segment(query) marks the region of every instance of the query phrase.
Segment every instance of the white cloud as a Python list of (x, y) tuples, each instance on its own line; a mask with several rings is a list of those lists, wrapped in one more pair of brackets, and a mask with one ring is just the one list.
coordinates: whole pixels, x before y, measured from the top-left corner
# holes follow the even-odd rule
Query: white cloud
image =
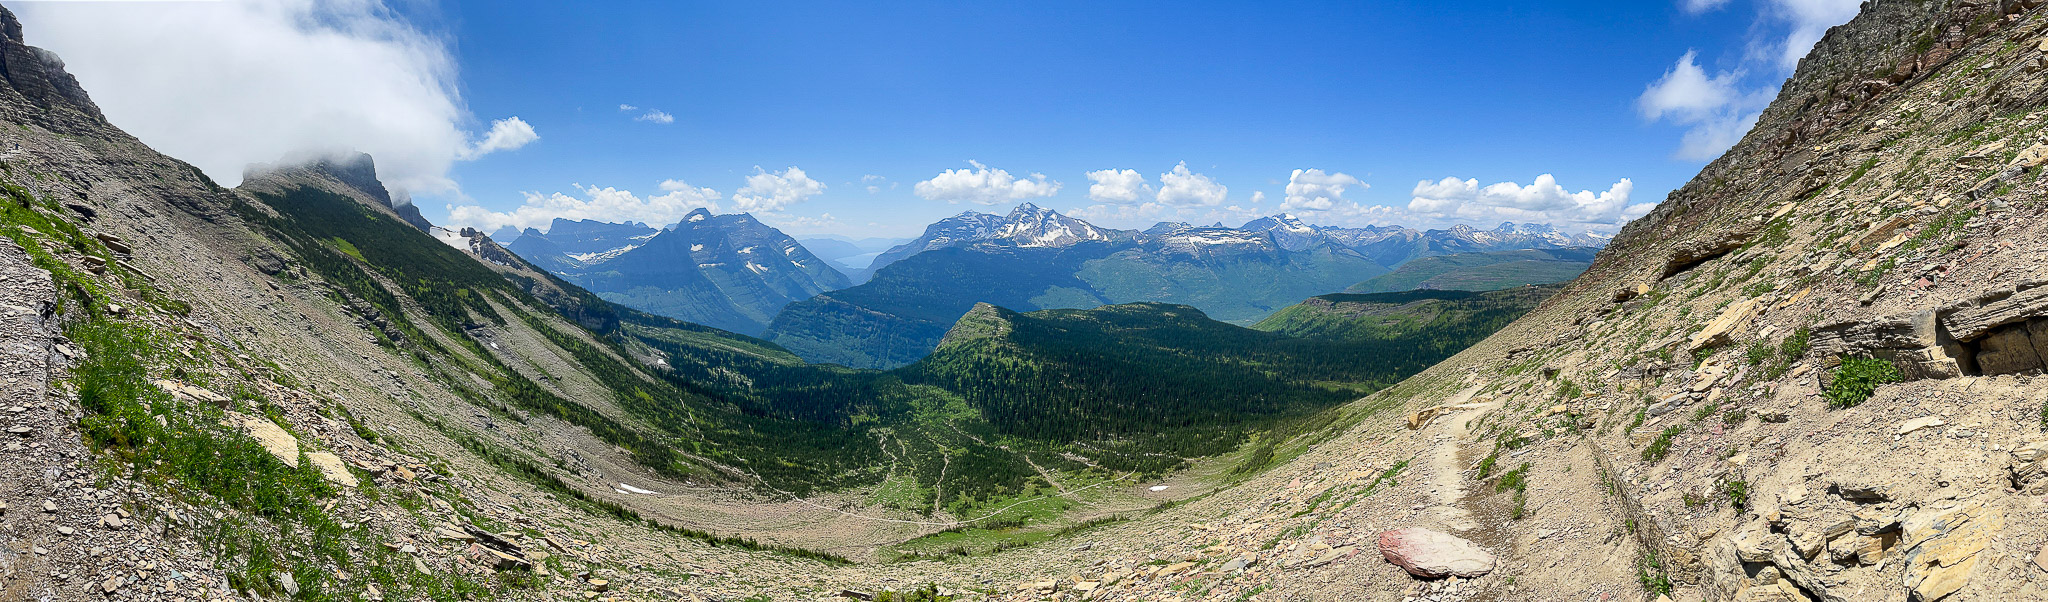
[(1161, 184), (1156, 196), (1157, 201), (1164, 204), (1178, 206), (1219, 206), (1227, 196), (1227, 187), (1216, 182), (1208, 176), (1191, 172), (1183, 161), (1170, 171), (1159, 176)]
[(884, 184), (889, 189), (896, 189), (896, 183), (883, 176), (871, 174), (861, 176), (861, 184), (869, 194), (876, 194), (883, 190)]
[(793, 166), (779, 172), (768, 172), (757, 166), (754, 174), (746, 177), (746, 184), (731, 197), (735, 204), (735, 210), (742, 212), (777, 212), (821, 193), (827, 188), (824, 184), (810, 178), (800, 169)]
[(1354, 187), (1363, 190), (1370, 187), (1357, 178), (1341, 172), (1325, 172), (1319, 169), (1296, 169), (1292, 173), (1285, 189), (1286, 195), (1280, 207), (1282, 211), (1328, 211), (1346, 202), (1343, 196), (1347, 189)]
[(637, 121), (647, 122), (666, 125), (673, 123), (675, 119), (671, 114), (658, 110), (650, 110), (644, 114), (634, 118)]
[(454, 227), (469, 226), (492, 232), (507, 225), (517, 228), (544, 228), (556, 218), (575, 220), (591, 219), (608, 222), (638, 221), (659, 226), (679, 221), (690, 211), (700, 208), (717, 211), (719, 193), (713, 189), (694, 187), (681, 180), (667, 180), (658, 184), (663, 194), (642, 198), (627, 190), (605, 187), (574, 185), (581, 197), (560, 193), (544, 194), (526, 191), (523, 205), (508, 212), (492, 211), (476, 205), (449, 205), (450, 225)]
[(1742, 97), (1739, 87), (1743, 74), (1741, 70), (1723, 72), (1710, 78), (1697, 63), (1697, 51), (1687, 51), (1663, 77), (1649, 86), (1638, 100), (1638, 110), (1646, 119), (1655, 120), (1670, 116), (1685, 123), (1711, 117)]
[(496, 120), (481, 141), (466, 149), (458, 157), (462, 159), (473, 159), (493, 152), (515, 150), (539, 139), (538, 135), (530, 125), (518, 117), (514, 116), (506, 119)]
[(985, 205), (992, 205), (1032, 198), (1048, 197), (1057, 193), (1063, 184), (1056, 181), (1049, 181), (1044, 174), (1033, 173), (1027, 178), (1015, 178), (1005, 170), (990, 168), (976, 161), (969, 161), (973, 169), (948, 169), (929, 180), (918, 182), (913, 189), (919, 197), (953, 203), (969, 201)]
[(1863, 0), (1770, 0), (1764, 11), (1766, 16), (1780, 21), (1791, 29), (1780, 45), (1781, 50), (1778, 57), (1778, 66), (1787, 73), (1791, 72), (1800, 60), (1811, 51), (1816, 43), (1823, 38), (1829, 28), (1847, 22), (1858, 14)]
[[(1739, 65), (1710, 75), (1698, 63), (1697, 51), (1687, 51), (1665, 75), (1646, 89), (1637, 106), (1648, 121), (1666, 120), (1686, 128), (1675, 156), (1689, 160), (1711, 160), (1733, 145), (1754, 125), (1779, 87), (1777, 79), (1790, 74), (1830, 28), (1856, 17), (1863, 0), (1759, 0), (1759, 21), (1751, 31), (1748, 47)], [(1687, 13), (1698, 14), (1727, 5), (1727, 0), (1680, 0)]]
[(1176, 212), (1172, 208), (1156, 202), (1129, 203), (1119, 202), (1098, 204), (1064, 211), (1069, 216), (1093, 222), (1116, 222), (1137, 223), (1147, 221), (1155, 221), (1175, 216)]
[(1088, 194), (1090, 199), (1101, 203), (1126, 204), (1137, 203), (1150, 188), (1144, 176), (1133, 169), (1105, 169), (1084, 173), (1091, 183)]
[(637, 106), (629, 104), (622, 104), (624, 103), (618, 105), (618, 109), (622, 112), (629, 112), (637, 110), (639, 108)]
[(1415, 187), (1406, 212), (1418, 218), (1442, 221), (1457, 221), (1484, 226), (1497, 221), (1548, 223), (1562, 225), (1593, 225), (1616, 226), (1647, 213), (1655, 203), (1630, 204), (1633, 182), (1623, 178), (1604, 192), (1581, 191), (1574, 193), (1558, 185), (1553, 175), (1543, 174), (1527, 186), (1506, 181), (1482, 187), (1476, 179), (1445, 178), (1437, 182), (1421, 181)]
[(111, 121), (155, 148), (193, 164), (224, 184), (237, 184), (246, 165), (273, 162), (290, 154), (359, 151), (373, 154), (386, 184), (408, 193), (454, 193), (455, 185), (446, 173), (458, 158), (479, 156), (494, 135), (484, 135), (485, 145), (472, 144), (467, 128), (471, 120), (457, 93), (456, 67), (444, 41), (416, 30), (378, 0), (234, 0), (225, 2), (133, 3), (43, 2), (16, 6), (32, 43), (58, 52)]
[(1726, 5), (1730, 0), (1681, 0), (1681, 6), (1686, 13), (1696, 15), (1712, 11)]
[(1697, 51), (1687, 51), (1662, 78), (1648, 86), (1638, 101), (1638, 111), (1648, 121), (1668, 120), (1687, 128), (1676, 156), (1688, 160), (1710, 160), (1736, 143), (1754, 124), (1770, 100), (1770, 91), (1763, 89), (1743, 91), (1740, 85), (1746, 73), (1740, 69), (1726, 71), (1710, 76), (1697, 62)]
[(1250, 203), (1255, 204), (1261, 204), (1265, 199), (1266, 194), (1262, 191), (1254, 191), (1250, 198)]
[(830, 213), (825, 213), (815, 217), (781, 214), (763, 214), (758, 216), (764, 223), (789, 233), (816, 232), (833, 230), (842, 228), (844, 224), (836, 217)]

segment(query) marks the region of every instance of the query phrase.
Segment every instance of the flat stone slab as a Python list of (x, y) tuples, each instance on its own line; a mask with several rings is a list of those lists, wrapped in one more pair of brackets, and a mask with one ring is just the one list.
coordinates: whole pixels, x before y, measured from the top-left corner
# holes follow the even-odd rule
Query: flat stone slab
[(1450, 576), (1469, 578), (1480, 577), (1493, 571), (1497, 562), (1493, 555), (1472, 542), (1446, 533), (1419, 527), (1409, 527), (1381, 532), (1378, 541), (1380, 552), (1387, 561), (1401, 567), (1412, 575), (1425, 578), (1438, 578)]

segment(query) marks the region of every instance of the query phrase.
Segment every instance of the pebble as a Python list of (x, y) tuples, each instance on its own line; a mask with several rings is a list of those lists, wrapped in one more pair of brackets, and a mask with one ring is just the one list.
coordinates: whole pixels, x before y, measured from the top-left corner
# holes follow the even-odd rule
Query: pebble
[(74, 534), (75, 530), (71, 527), (67, 526), (58, 526), (57, 530), (60, 534), (68, 536)]

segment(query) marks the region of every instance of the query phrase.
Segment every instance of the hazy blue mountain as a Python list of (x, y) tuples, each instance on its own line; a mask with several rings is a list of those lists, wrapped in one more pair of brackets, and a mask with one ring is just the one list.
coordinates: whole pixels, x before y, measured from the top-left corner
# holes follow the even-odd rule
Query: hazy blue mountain
[(1421, 258), (1404, 264), (1394, 271), (1347, 287), (1346, 291), (1353, 293), (1385, 293), (1420, 289), (1486, 291), (1536, 284), (1546, 284), (1568, 281), (1588, 269), (1598, 249), (1581, 247), (1459, 253)]
[(1325, 241), (1287, 249), (1268, 232), (1167, 223), (1143, 232), (1102, 228), (1028, 203), (1003, 216), (968, 212), (934, 223), (923, 235), (880, 256), (871, 281), (792, 304), (777, 317), (763, 336), (810, 360), (881, 369), (904, 365), (927, 355), (956, 320), (977, 303), (986, 302), (1017, 311), (1088, 307), (1129, 302), (1164, 302), (1191, 305), (1220, 320), (1246, 324), (1307, 297), (1337, 290), (1388, 270), (1355, 250)]
[(508, 247), (523, 258), (613, 302), (649, 312), (745, 334), (760, 334), (773, 316), (789, 303), (850, 285), (845, 275), (785, 234), (745, 214), (713, 215), (699, 208), (674, 225), (659, 230), (643, 224), (556, 220), (546, 234), (529, 228)]

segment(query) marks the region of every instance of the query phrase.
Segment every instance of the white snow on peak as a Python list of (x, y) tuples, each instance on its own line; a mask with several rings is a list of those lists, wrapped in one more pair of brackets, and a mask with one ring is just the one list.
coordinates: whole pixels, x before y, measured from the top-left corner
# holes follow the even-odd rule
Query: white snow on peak
[(601, 252), (591, 253), (569, 254), (569, 256), (585, 264), (605, 261), (619, 256), (640, 246), (636, 244), (634, 245), (628, 245), (613, 249)]

